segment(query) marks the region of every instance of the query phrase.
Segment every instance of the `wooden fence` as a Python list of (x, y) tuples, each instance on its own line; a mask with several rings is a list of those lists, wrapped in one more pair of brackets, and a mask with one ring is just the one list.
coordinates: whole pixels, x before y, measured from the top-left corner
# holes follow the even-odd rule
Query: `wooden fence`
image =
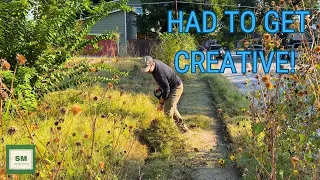
[[(157, 46), (160, 42), (161, 41), (155, 40), (134, 39), (132, 40), (128, 40), (127, 49), (127, 55), (135, 57), (139, 57), (148, 55), (152, 55), (152, 49)], [(122, 52), (121, 48), (122, 47), (117, 47), (117, 43), (113, 41), (109, 40), (103, 40), (99, 42), (98, 43), (98, 50), (97, 50), (91, 45), (89, 45), (84, 48), (83, 55), (98, 56), (107, 56), (111, 57), (118, 56), (118, 48), (120, 48), (121, 53)], [(89, 40), (95, 36), (88, 36)]]
[(160, 42), (161, 41), (155, 40), (150, 40), (138, 39), (134, 39), (132, 40), (128, 40), (128, 44), (127, 49), (128, 55), (138, 57), (149, 55), (152, 55), (152, 48), (156, 47)]
[[(89, 45), (84, 48), (83, 55), (98, 56), (104, 56), (113, 57), (118, 55), (117, 43), (111, 40), (102, 40), (97, 43), (98, 47), (98, 49), (96, 49), (91, 45)], [(94, 38), (94, 36), (92, 35), (88, 35), (87, 38), (90, 39)]]

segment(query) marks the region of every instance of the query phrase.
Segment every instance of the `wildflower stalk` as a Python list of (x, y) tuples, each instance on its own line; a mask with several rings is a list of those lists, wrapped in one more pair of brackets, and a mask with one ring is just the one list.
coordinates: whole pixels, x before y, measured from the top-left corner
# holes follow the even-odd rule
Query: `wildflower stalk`
[(316, 165), (315, 166), (315, 174), (313, 178), (315, 180), (319, 179), (318, 178), (318, 168), (319, 170), (318, 165), (320, 165), (320, 149), (318, 149), (318, 159), (316, 163), (318, 164)]
[[(96, 123), (98, 117), (97, 110), (97, 103), (95, 103), (95, 107), (94, 109), (95, 115), (94, 119), (92, 123), (92, 139), (90, 151), (91, 151), (90, 154), (91, 157), (93, 157), (94, 145), (95, 139)], [(91, 104), (90, 91), (88, 90), (89, 105), (89, 109), (91, 113)], [(93, 85), (90, 81), (89, 83), (89, 87), (93, 86)], [(91, 159), (90, 158), (88, 163), (90, 163)]]
[[(65, 148), (62, 155), (62, 159), (57, 171), (53, 176), (53, 179), (55, 179), (58, 175), (61, 169), (61, 167), (65, 159), (65, 154), (67, 150), (67, 148)], [(69, 137), (69, 135), (68, 135), (71, 128), (72, 123), (73, 125), (74, 117), (72, 117), (70, 124), (68, 127), (67, 131), (65, 135), (65, 137)]]
[[(113, 143), (110, 158), (111, 156), (110, 161), (109, 163), (110, 165), (111, 166), (114, 159), (113, 160), (114, 154), (115, 152), (117, 147), (118, 147), (120, 141), (119, 140), (122, 134), (121, 131), (121, 129), (123, 129), (125, 125), (123, 125), (126, 123), (123, 123), (122, 127), (121, 125), (121, 128), (119, 128), (119, 134), (118, 134), (116, 138), (115, 135), (113, 135)], [(115, 125), (116, 121), (114, 121), (113, 131), (115, 131)], [(112, 173), (116, 170), (114, 169), (111, 170), (114, 171), (109, 173), (113, 174), (117, 174), (116, 173)], [(116, 140), (114, 143), (115, 137), (116, 139)]]
[[(3, 155), (3, 159), (5, 163), (4, 162), (4, 167), (6, 167), (5, 162), (6, 164), (5, 157), (5, 147), (4, 143), (5, 145), (4, 140), (4, 132), (3, 127), (4, 129), (3, 124), (2, 111), (2, 107), (3, 103), (1, 98), (0, 101), (0, 119), (1, 135), (2, 147)], [(0, 70), (0, 87), (2, 87), (2, 74)]]
[[(274, 116), (271, 120), (270, 118), (271, 128), (271, 148), (272, 160), (272, 164), (271, 179), (274, 180), (276, 179), (276, 146), (275, 148), (277, 133), (277, 119), (275, 114)], [(279, 96), (279, 89), (281, 78), (281, 76), (278, 76), (278, 81), (274, 98), (273, 102), (270, 103), (276, 104)]]
[[(25, 119), (22, 114), (18, 111), (18, 113), (19, 117), (23, 120), (23, 124), (27, 130), (27, 132), (30, 138), (34, 144), (36, 143), (35, 142), (31, 132), (29, 128), (28, 129), (28, 125)], [(37, 151), (39, 154), (41, 159), (44, 159), (44, 154), (41, 154), (41, 152), (37, 145), (35, 145)], [(47, 170), (49, 169), (45, 166)]]
[(91, 150), (91, 154), (90, 152), (91, 157), (92, 157), (94, 149), (95, 136), (96, 126), (96, 122), (98, 117), (97, 112), (97, 107), (95, 107), (95, 116), (92, 127), (92, 137)]
[(122, 167), (121, 165), (119, 172), (118, 170), (118, 173), (115, 174), (118, 176), (119, 176), (123, 169), (125, 161), (126, 161), (129, 156), (130, 153), (135, 144), (136, 143), (132, 143), (123, 161)]
[(276, 137), (275, 132), (275, 123), (272, 123), (271, 130), (271, 135), (270, 139), (271, 147), (271, 155), (272, 161), (271, 165), (272, 169), (271, 171), (271, 175), (270, 179), (275, 180), (276, 180), (276, 151), (275, 144), (276, 140), (275, 135)]
[[(112, 149), (110, 155), (109, 161), (108, 161), (110, 168), (111, 169), (112, 169), (113, 159), (114, 153), (113, 155), (114, 151), (113, 153), (114, 146), (115, 132), (115, 127), (116, 121), (114, 117), (113, 119), (113, 126), (112, 131), (113, 129), (112, 134)], [(110, 169), (107, 173), (107, 178), (109, 178), (109, 174), (110, 172), (112, 176), (112, 173)]]
[(3, 159), (5, 163), (4, 162), (4, 167), (6, 167), (5, 162), (6, 164), (5, 157), (5, 150), (4, 135), (3, 124), (2, 120), (3, 122), (2, 115), (2, 107), (3, 103), (1, 98), (0, 100), (0, 121), (1, 133), (2, 147), (3, 155)]
[(13, 89), (14, 81), (17, 69), (18, 65), (18, 62), (15, 67), (14, 73), (11, 81), (11, 86), (10, 87), (12, 96), (14, 99), (14, 92), (13, 94), (14, 88)]
[(62, 160), (59, 166), (58, 167), (57, 171), (53, 176), (52, 174), (52, 179), (56, 179), (56, 178), (58, 175), (61, 169), (61, 167), (65, 159), (65, 152), (67, 151), (67, 147), (65, 147), (62, 157)]

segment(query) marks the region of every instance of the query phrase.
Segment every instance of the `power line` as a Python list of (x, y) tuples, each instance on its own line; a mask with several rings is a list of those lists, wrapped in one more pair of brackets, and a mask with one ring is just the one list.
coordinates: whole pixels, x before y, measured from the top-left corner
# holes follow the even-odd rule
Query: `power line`
[(214, 6), (218, 6), (229, 7), (244, 8), (253, 8), (253, 9), (257, 7), (246, 6), (242, 6), (237, 4), (238, 5), (234, 5), (220, 4), (211, 4), (200, 2), (190, 2), (182, 1), (178, 1), (178, 3), (187, 4), (194, 4), (201, 5)]
[(136, 4), (126, 4), (129, 5), (137, 6), (140, 5), (153, 5), (164, 4), (168, 4), (176, 2), (174, 1), (169, 1), (165, 2), (149, 2), (148, 4), (148, 2)]
[[(243, 6), (239, 4), (234, 5), (222, 4), (216, 4), (200, 2), (188, 1), (177, 1), (177, 3), (186, 4), (195, 4), (199, 5), (214, 6), (227, 7), (242, 8), (253, 9), (257, 9), (257, 6)], [(130, 6), (148, 5), (155, 5), (168, 4), (175, 3), (175, 1), (167, 1), (165, 2), (148, 2), (137, 4), (126, 4)], [(305, 10), (319, 10), (319, 8), (302, 8)], [(272, 9), (272, 7), (269, 8)]]

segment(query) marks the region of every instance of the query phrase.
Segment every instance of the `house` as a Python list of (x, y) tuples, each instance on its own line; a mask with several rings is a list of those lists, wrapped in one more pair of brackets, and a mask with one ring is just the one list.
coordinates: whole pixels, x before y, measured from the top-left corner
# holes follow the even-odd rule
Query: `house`
[[(128, 41), (129, 40), (133, 39), (137, 39), (137, 28), (135, 24), (136, 19), (136, 15), (141, 15), (143, 11), (142, 12), (142, 8), (140, 0), (129, 0), (127, 5), (133, 7), (134, 7), (135, 11), (133, 12), (127, 12), (120, 10), (116, 10), (110, 13), (110, 14), (99, 21), (91, 28), (91, 32), (87, 35), (92, 36), (103, 34), (106, 31), (116, 31), (120, 34), (120, 38), (118, 43), (117, 44), (116, 53), (119, 54), (119, 51), (122, 50), (127, 51)], [(105, 42), (101, 42), (98, 44), (104, 46), (102, 51), (109, 49), (107, 48), (108, 44), (106, 40)], [(101, 52), (96, 55), (106, 55), (106, 53), (105, 52)]]

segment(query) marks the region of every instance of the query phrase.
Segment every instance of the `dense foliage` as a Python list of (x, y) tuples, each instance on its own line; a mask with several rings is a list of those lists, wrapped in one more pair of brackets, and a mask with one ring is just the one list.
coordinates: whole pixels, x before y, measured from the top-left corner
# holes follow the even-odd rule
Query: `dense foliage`
[[(240, 27), (240, 18), (236, 18), (234, 22), (235, 23), (235, 27), (239, 27), (235, 33), (230, 34), (228, 28), (229, 24), (229, 20), (228, 16), (223, 15), (224, 10), (232, 10), (237, 9), (238, 4), (242, 6), (249, 6), (254, 7), (257, 1), (249, 0), (251, 1), (237, 0), (226, 0), (228, 1), (218, 0), (200, 1), (195, 3), (191, 3), (191, 1), (187, 0), (186, 3), (177, 2), (177, 7), (178, 11), (184, 11), (184, 19), (188, 20), (188, 16), (191, 11), (195, 11), (197, 15), (198, 19), (199, 25), (202, 26), (202, 10), (208, 10), (213, 11), (217, 15), (218, 21), (218, 27), (216, 31), (212, 33), (206, 34), (197, 34), (193, 29), (189, 32), (195, 36), (196, 40), (201, 44), (210, 39), (215, 39), (222, 43), (223, 45), (233, 49), (234, 41), (237, 40), (244, 38), (244, 33), (241, 32)], [(168, 24), (168, 15), (167, 11), (171, 10), (175, 11), (175, 4), (173, 1), (169, 3), (160, 3), (163, 1), (155, 0), (142, 0), (141, 2), (147, 4), (143, 4), (144, 11), (142, 16), (138, 16), (137, 21), (137, 25), (141, 32), (148, 34), (152, 34), (154, 32), (160, 32), (162, 33), (167, 32)], [(211, 20), (209, 20), (208, 25), (210, 28), (211, 24)], [(245, 8), (240, 8), (240, 10), (245, 10)], [(212, 4), (218, 4), (216, 5), (210, 5)], [(175, 16), (175, 13), (172, 14)]]
[[(126, 5), (127, 1), (123, 0), (115, 2), (102, 2), (93, 5), (91, 1), (87, 0), (65, 1), (54, 0), (50, 1), (36, 0), (16, 0), (8, 2), (0, 1), (0, 58), (4, 59), (10, 64), (9, 71), (4, 74), (4, 82), (11, 84), (10, 81), (13, 80), (12, 87), (17, 95), (26, 101), (36, 101), (36, 97), (44, 94), (52, 90), (73, 85), (66, 82), (66, 78), (73, 79), (90, 72), (88, 65), (80, 64), (78, 68), (65, 68), (64, 63), (74, 54), (79, 53), (87, 44), (94, 44), (102, 39), (117, 40), (118, 36), (113, 32), (107, 32), (90, 40), (86, 36), (90, 31), (90, 29), (97, 21), (106, 16), (112, 11), (117, 9), (130, 10)], [(22, 54), (27, 61), (21, 64), (17, 63), (17, 53)], [(32, 110), (35, 104), (30, 102), (26, 102)], [(63, 78), (65, 82), (61, 82)]]
[[(319, 101), (320, 89), (319, 83), (320, 75), (320, 63), (319, 59), (320, 47), (316, 35), (319, 31), (319, 26), (315, 29), (311, 28), (313, 22), (319, 15), (319, 11), (313, 11), (312, 14), (304, 19), (306, 26), (306, 32), (300, 46), (295, 50), (298, 54), (296, 57), (296, 69), (295, 73), (283, 74), (278, 74), (272, 71), (266, 75), (259, 64), (260, 71), (256, 74), (254, 81), (247, 80), (248, 89), (247, 99), (250, 100), (250, 107), (242, 109), (243, 113), (234, 118), (230, 118), (234, 113), (226, 109), (218, 109), (222, 117), (226, 122), (234, 144), (234, 154), (236, 154), (237, 162), (242, 169), (244, 179), (319, 179), (320, 147), (319, 141), (320, 137), (320, 105)], [(287, 38), (282, 38), (277, 34), (269, 34), (265, 33), (263, 37), (262, 43), (266, 56), (272, 51), (284, 50), (283, 42)], [(291, 2), (279, 1), (279, 3), (271, 2), (272, 6), (261, 4), (257, 7), (259, 11), (264, 12), (269, 8), (273, 8), (278, 11), (282, 9), (306, 9), (303, 3), (300, 8), (297, 4), (293, 8)], [(301, 23), (296, 20), (290, 27), (297, 32)], [(233, 103), (233, 99), (225, 99), (224, 104)], [(290, 63), (281, 67), (284, 68), (290, 68)], [(305, 38), (309, 36), (313, 38), (309, 40)]]
[[(161, 41), (159, 45), (155, 46), (153, 49), (153, 53), (155, 57), (156, 58), (160, 60), (173, 67), (174, 63), (175, 54), (179, 51), (182, 50), (189, 52), (196, 49), (196, 44), (193, 36), (189, 34), (180, 34), (177, 32), (173, 32), (175, 33), (161, 33), (160, 32), (159, 37)], [(184, 59), (180, 59), (181, 61)]]

